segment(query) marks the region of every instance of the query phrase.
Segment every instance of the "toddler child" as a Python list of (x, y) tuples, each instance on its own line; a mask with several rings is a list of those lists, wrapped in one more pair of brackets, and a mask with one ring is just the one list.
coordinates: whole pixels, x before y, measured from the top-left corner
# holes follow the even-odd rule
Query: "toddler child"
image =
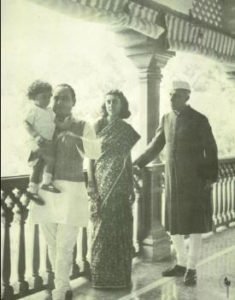
[(28, 161), (32, 167), (32, 171), (27, 191), (27, 196), (38, 204), (43, 204), (43, 200), (39, 197), (38, 193), (39, 185), (42, 181), (41, 189), (55, 193), (61, 193), (52, 183), (52, 176), (55, 162), (53, 141), (52, 141), (55, 129), (55, 115), (52, 109), (48, 107), (52, 93), (52, 87), (49, 83), (38, 80), (29, 85), (27, 96), (32, 102), (31, 108), (30, 108), (24, 121), (28, 132), (30, 134), (32, 142), (30, 155)]

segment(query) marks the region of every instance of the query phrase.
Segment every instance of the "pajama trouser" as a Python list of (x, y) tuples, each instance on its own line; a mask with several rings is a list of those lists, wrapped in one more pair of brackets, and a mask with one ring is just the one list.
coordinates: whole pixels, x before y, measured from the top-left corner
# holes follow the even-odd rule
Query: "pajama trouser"
[(64, 296), (67, 290), (71, 290), (70, 283), (70, 278), (69, 280), (72, 265), (73, 255), (73, 251), (75, 244), (77, 240), (78, 231), (78, 227), (72, 225), (52, 223), (46, 223), (40, 225), (48, 247), (49, 258), (55, 275), (55, 289), (53, 292), (53, 300), (64, 300)]
[(189, 250), (187, 254), (186, 249), (184, 243), (184, 235), (172, 235), (171, 237), (175, 251), (176, 249), (177, 264), (183, 266), (187, 266), (187, 269), (196, 269), (196, 266), (200, 255), (201, 245), (201, 234), (190, 234), (189, 237)]

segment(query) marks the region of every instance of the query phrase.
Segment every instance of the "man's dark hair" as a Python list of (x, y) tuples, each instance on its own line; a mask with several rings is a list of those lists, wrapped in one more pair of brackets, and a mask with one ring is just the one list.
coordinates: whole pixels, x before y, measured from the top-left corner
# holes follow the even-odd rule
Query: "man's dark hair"
[(69, 89), (75, 105), (76, 102), (76, 96), (75, 91), (72, 87), (71, 85), (64, 83), (60, 84), (58, 84), (57, 87), (61, 87)]

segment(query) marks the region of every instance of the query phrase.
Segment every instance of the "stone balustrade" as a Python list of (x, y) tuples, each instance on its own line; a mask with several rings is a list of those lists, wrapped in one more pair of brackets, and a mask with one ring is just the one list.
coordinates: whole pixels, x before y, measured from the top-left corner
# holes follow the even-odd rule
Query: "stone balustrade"
[[(28, 183), (28, 176), (21, 176), (17, 177), (5, 177), (1, 178), (2, 189), (1, 192), (1, 259), (2, 287), (1, 292), (1, 299), (18, 299), (24, 296), (32, 294), (44, 289), (49, 286), (53, 287), (53, 274), (48, 256), (46, 244), (41, 234), (39, 225), (31, 225), (28, 217), (29, 207), (29, 201), (25, 195), (25, 191)], [(159, 260), (169, 257), (168, 245), (171, 241), (164, 229), (164, 164), (158, 163), (150, 166), (144, 169), (141, 178), (134, 178), (136, 198), (133, 208), (134, 222), (134, 234), (133, 243), (136, 255), (141, 255), (146, 248), (151, 249), (153, 260)], [(217, 182), (213, 186), (211, 199), (213, 206), (213, 215), (214, 233), (235, 223), (235, 158), (220, 159), (219, 163), (219, 177)], [(88, 249), (87, 242), (87, 228), (81, 228), (78, 238), (78, 241), (74, 249), (74, 258), (71, 273), (71, 279), (81, 276), (86, 274), (89, 266), (86, 258)]]

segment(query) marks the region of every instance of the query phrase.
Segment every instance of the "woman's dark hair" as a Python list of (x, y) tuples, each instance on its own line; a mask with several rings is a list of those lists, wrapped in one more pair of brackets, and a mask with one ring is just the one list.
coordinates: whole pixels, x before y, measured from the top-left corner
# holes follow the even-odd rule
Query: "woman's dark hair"
[[(120, 99), (121, 103), (121, 109), (119, 117), (122, 119), (127, 119), (131, 114), (129, 110), (129, 104), (127, 99), (123, 93), (121, 91), (117, 90), (112, 90), (107, 93), (106, 92), (106, 96), (108, 95), (112, 95), (118, 97)], [(108, 114), (106, 108), (105, 103), (104, 103), (101, 108), (102, 117), (107, 117)]]
[(70, 92), (73, 99), (74, 105), (76, 102), (76, 96), (75, 91), (72, 87), (71, 85), (64, 83), (60, 84), (59, 84), (55, 87), (61, 87), (69, 89)]
[(42, 81), (40, 80), (36, 80), (30, 85), (27, 92), (27, 96), (30, 100), (34, 100), (37, 95), (44, 92), (52, 92), (52, 86), (47, 82)]

